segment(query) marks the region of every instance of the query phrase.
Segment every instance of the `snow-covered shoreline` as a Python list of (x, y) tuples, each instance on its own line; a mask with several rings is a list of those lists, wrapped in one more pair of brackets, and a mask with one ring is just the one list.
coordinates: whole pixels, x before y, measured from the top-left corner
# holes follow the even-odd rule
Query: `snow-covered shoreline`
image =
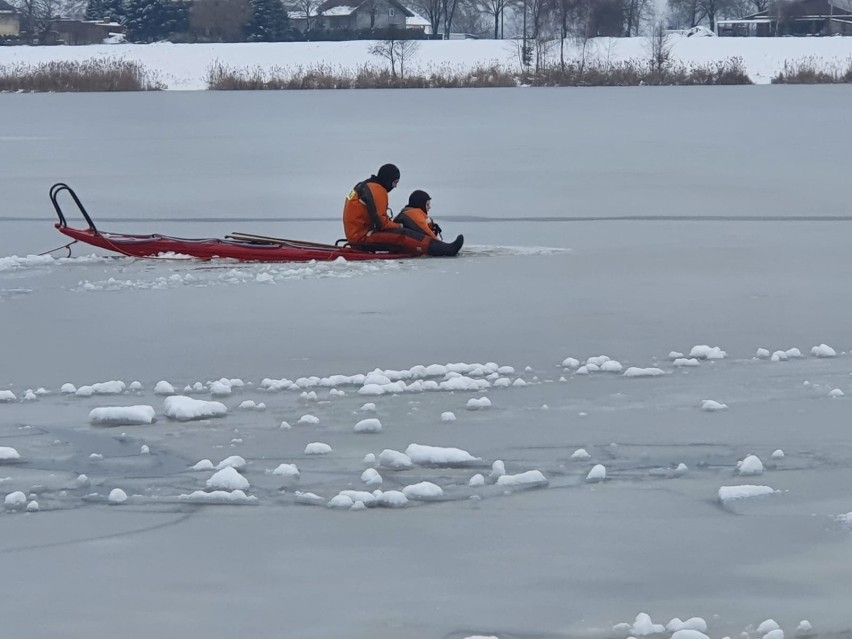
[[(382, 62), (369, 54), (370, 41), (272, 43), (111, 45), (45, 47), (4, 47), (2, 65), (37, 64), (52, 61), (80, 61), (106, 57), (136, 61), (155, 74), (169, 90), (205, 90), (208, 70), (215, 63), (238, 69), (294, 69), (316, 65), (326, 65), (344, 74), (367, 64), (379, 66)], [(852, 38), (749, 38), (687, 37), (675, 35), (671, 37), (673, 58), (687, 65), (712, 63), (740, 57), (749, 76), (755, 84), (767, 84), (789, 62), (812, 60), (817, 66), (829, 68), (846, 68), (852, 58)], [(447, 67), (463, 72), (479, 66), (496, 64), (508, 69), (517, 69), (519, 65), (518, 43), (513, 40), (459, 40), (455, 41), (423, 41), (412, 60), (412, 72)], [(587, 58), (602, 61), (644, 60), (650, 56), (648, 38), (632, 38), (597, 38), (587, 46)], [(576, 45), (571, 44), (566, 55), (575, 58), (579, 56)], [(550, 58), (559, 56), (555, 46)]]

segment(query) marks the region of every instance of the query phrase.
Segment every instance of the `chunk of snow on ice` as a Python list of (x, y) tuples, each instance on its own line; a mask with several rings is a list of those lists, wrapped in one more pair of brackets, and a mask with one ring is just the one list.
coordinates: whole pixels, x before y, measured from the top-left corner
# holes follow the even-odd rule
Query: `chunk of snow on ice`
[(23, 398), (24, 401), (34, 401), (38, 399), (37, 395), (30, 389), (28, 389), (25, 393), (24, 397)]
[(444, 422), (449, 422), (456, 421), (456, 416), (453, 412), (449, 411), (446, 411), (441, 413), (441, 421)]
[(179, 495), (178, 500), (186, 502), (200, 504), (225, 504), (244, 505), (257, 503), (258, 499), (253, 496), (247, 496), (244, 491), (239, 489), (231, 491), (219, 490), (208, 492), (198, 490), (188, 494), (183, 494)]
[(165, 398), (164, 403), (164, 411), (167, 417), (180, 421), (187, 421), (211, 418), (216, 417), (221, 417), (227, 414), (227, 407), (220, 402), (200, 400), (180, 395), (176, 395)]
[(89, 459), (94, 460), (101, 460), (103, 459), (103, 455), (99, 453), (92, 453), (89, 455)]
[(236, 455), (225, 458), (216, 465), (216, 469), (219, 470), (230, 467), (236, 470), (241, 470), (245, 468), (247, 464), (246, 460), (242, 456)]
[(495, 460), (492, 464), (491, 471), (489, 475), (489, 479), (495, 480), (506, 473), (504, 461), (500, 460)]
[(458, 448), (448, 447), (446, 448), (421, 445), (413, 443), (407, 447), (405, 453), (413, 463), (426, 466), (445, 466), (460, 465), (481, 461), (481, 459), (473, 456), (468, 452)]
[(563, 360), (562, 364), (562, 368), (575, 369), (579, 368), (580, 364), (579, 360), (572, 357), (568, 357)]
[(372, 453), (367, 453), (363, 459), (363, 463), (367, 465), (371, 465), (375, 464), (376, 460), (376, 456)]
[(137, 392), (143, 390), (143, 386), (139, 380), (131, 382), (128, 386), (128, 390)]
[(384, 449), (379, 456), (379, 463), (380, 467), (388, 468), (398, 470), (413, 468), (413, 462), (406, 454), (392, 449)]
[(39, 505), (37, 501), (33, 500), (28, 503), (26, 508), (27, 512), (38, 512), (39, 510)]
[(773, 619), (770, 618), (765, 620), (758, 625), (756, 632), (761, 635), (765, 635), (767, 633), (775, 630), (780, 629), (780, 625)]
[(372, 468), (368, 468), (361, 475), (361, 481), (365, 483), (368, 486), (379, 486), (383, 484), (383, 479), (379, 473), (379, 472)]
[(722, 359), (726, 357), (726, 352), (717, 347), (711, 347), (707, 345), (696, 345), (691, 350), (689, 354), (689, 358), (708, 359)]
[(617, 373), (621, 372), (623, 368), (621, 363), (615, 360), (609, 360), (600, 365), (600, 370), (604, 372), (608, 372)]
[(325, 501), (322, 497), (311, 492), (305, 492), (295, 491), (296, 502), (298, 503), (308, 505), (320, 505), (325, 503)]
[(831, 358), (836, 357), (836, 351), (831, 347), (825, 344), (820, 344), (820, 345), (812, 347), (811, 354), (819, 358)]
[(636, 617), (631, 629), (632, 634), (636, 636), (644, 636), (653, 634), (657, 634), (665, 632), (665, 627), (660, 624), (654, 624), (647, 613), (639, 613)]
[(238, 473), (236, 469), (230, 466), (222, 469), (215, 473), (212, 477), (207, 480), (206, 485), (209, 489), (232, 491), (235, 490), (243, 490), (248, 489), (250, 485), (247, 479)]
[(117, 407), (100, 407), (92, 409), (89, 414), (90, 423), (97, 425), (137, 425), (150, 424), (155, 421), (155, 412), (152, 406), (146, 405), (135, 405), (137, 406)]
[(515, 387), (525, 387), (527, 384), (523, 379), (519, 378), (517, 378), (512, 382), (512, 386)]
[(282, 476), (290, 478), (300, 478), (300, 472), (296, 465), (292, 464), (282, 463), (273, 470), (272, 470), (271, 474), (278, 476)]
[(701, 404), (701, 410), (708, 412), (714, 412), (718, 411), (727, 410), (727, 405), (714, 400), (703, 400)]
[(685, 475), (688, 471), (688, 466), (684, 463), (679, 463), (675, 469), (675, 474), (679, 476)]
[(329, 390), (329, 396), (332, 397), (341, 397), (346, 395), (346, 392), (341, 390), (333, 388)]
[(588, 482), (598, 482), (602, 481), (606, 479), (606, 469), (604, 465), (598, 464), (591, 469), (587, 475), (586, 480)]
[(192, 466), (191, 470), (201, 471), (204, 470), (213, 470), (214, 466), (211, 460), (207, 459), (202, 459)]
[(787, 361), (788, 359), (786, 352), (782, 351), (775, 351), (772, 355), (770, 359), (773, 362)]
[(665, 375), (665, 371), (656, 367), (649, 367), (645, 368), (637, 367), (629, 367), (622, 375), (626, 377), (652, 377)]
[(279, 427), (281, 429), (286, 429), (288, 430), (292, 428), (290, 424), (286, 421), (282, 421)]
[(220, 397), (229, 396), (232, 392), (232, 386), (226, 381), (218, 380), (213, 382), (210, 386), (210, 393), (214, 396), (222, 396)]
[(684, 628), (686, 629), (677, 630), (672, 634), (671, 639), (709, 639), (709, 637), (701, 631), (694, 629)]
[(761, 475), (764, 471), (764, 467), (760, 459), (754, 455), (747, 455), (737, 466), (737, 471), (740, 476), (752, 476)]
[(61, 386), (60, 391), (63, 394), (72, 394), (76, 393), (76, 387), (70, 383), (66, 383)]
[(5, 403), (9, 402), (16, 401), (16, 395), (12, 391), (6, 390), (0, 390), (0, 403)]
[(128, 498), (126, 492), (119, 488), (115, 488), (110, 491), (108, 498), (109, 503), (114, 504), (120, 504), (126, 502)]
[[(671, 620), (666, 626), (666, 629), (671, 632), (676, 632), (680, 630), (690, 630), (697, 631), (701, 633), (705, 633), (708, 627), (706, 621), (700, 617), (692, 617), (684, 621), (676, 617)], [(683, 635), (682, 639), (691, 639), (688, 637)], [(692, 639), (702, 639), (699, 637), (695, 637)]]
[(813, 627), (811, 623), (807, 620), (801, 620), (798, 625), (796, 629), (796, 634), (799, 636), (807, 636), (813, 631)]
[(15, 491), (5, 496), (4, 503), (5, 507), (11, 509), (15, 509), (26, 506), (27, 501), (26, 495), (20, 491)]
[(474, 487), (485, 486), (485, 477), (481, 474), (476, 474), (472, 476), (468, 482), (468, 486)]
[(521, 473), (509, 475), (505, 474), (499, 476), (496, 483), (501, 486), (515, 486), (532, 487), (545, 486), (549, 483), (546, 477), (538, 470), (532, 470)]
[(300, 398), (307, 401), (317, 401), (318, 399), (317, 393), (314, 391), (310, 391), (308, 392), (303, 392), (300, 394)]
[(766, 359), (770, 358), (770, 353), (768, 349), (762, 348), (758, 348), (756, 352), (755, 357), (758, 359)]
[(76, 481), (77, 485), (82, 486), (88, 486), (90, 482), (89, 483), (89, 479), (86, 474), (79, 474), (75, 481)]
[(393, 490), (391, 491), (379, 491), (379, 493), (376, 497), (379, 505), (392, 508), (400, 508), (404, 507), (408, 504), (409, 498), (402, 492)]
[(794, 347), (784, 351), (788, 358), (795, 359), (803, 358), (804, 357), (800, 350), (800, 349)]
[(671, 360), (675, 360), (682, 359), (684, 358), (684, 354), (680, 352), (676, 351), (672, 351), (668, 354), (668, 358)]
[(700, 361), (695, 358), (678, 358), (673, 361), (673, 365), (676, 367), (695, 367), (700, 366)]
[(306, 455), (323, 455), (328, 454), (332, 452), (332, 448), (328, 444), (320, 442), (308, 443), (304, 451)]
[(591, 458), (591, 455), (583, 447), (574, 451), (571, 456), (571, 459), (578, 460), (587, 460)]
[(763, 635), (763, 639), (784, 639), (784, 631), (779, 628), (770, 631)]
[(437, 485), (431, 482), (425, 481), (405, 486), (402, 491), (406, 498), (410, 500), (417, 500), (426, 501), (438, 499), (443, 496), (443, 490)]
[(297, 423), (300, 424), (309, 424), (314, 425), (319, 424), (320, 421), (318, 417), (309, 414), (305, 414), (300, 417)]
[(491, 407), (492, 404), (489, 398), (485, 397), (479, 398), (472, 398), (468, 400), (466, 406), (468, 410), (476, 410), (483, 409)]
[(834, 397), (832, 398), (842, 397), (844, 396), (844, 392), (840, 389), (839, 388), (835, 388), (829, 392), (829, 396)]
[(327, 504), (327, 508), (338, 509), (349, 509), (355, 504), (352, 498), (346, 495), (338, 494), (330, 500)]
[(382, 432), (382, 425), (379, 419), (373, 418), (369, 418), (357, 422), (354, 427), (354, 432), (361, 434), (372, 434)]
[(776, 449), (771, 455), (772, 460), (773, 459), (781, 459), (785, 457), (784, 451), (781, 449)]
[(376, 404), (371, 402), (367, 402), (362, 405), (360, 409), (363, 412), (375, 412), (376, 410)]
[(11, 447), (4, 447), (0, 446), (0, 461), (7, 461), (16, 460), (20, 459), (20, 455), (16, 449)]
[(162, 380), (155, 385), (154, 390), (155, 395), (171, 395), (175, 394), (175, 390), (173, 386), (168, 381)]
[(758, 485), (741, 485), (737, 486), (726, 486), (719, 488), (718, 494), (719, 500), (723, 503), (730, 501), (755, 497), (771, 494), (778, 492), (768, 486)]
[(150, 454), (150, 449), (148, 445), (143, 444), (140, 448), (140, 454), (141, 454), (145, 455)]
[(367, 491), (346, 489), (348, 490), (341, 490), (339, 494), (351, 498), (354, 503), (360, 502), (366, 506), (371, 507), (377, 505), (378, 501), (377, 497), (372, 493)]

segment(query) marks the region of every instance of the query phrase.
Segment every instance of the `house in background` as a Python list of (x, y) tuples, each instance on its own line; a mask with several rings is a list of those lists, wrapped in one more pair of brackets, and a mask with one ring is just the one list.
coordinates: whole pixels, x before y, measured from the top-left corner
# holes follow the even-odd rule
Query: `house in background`
[(4, 0), (0, 0), (0, 38), (10, 37), (17, 38), (20, 34), (20, 17), (16, 9), (9, 4)]
[(745, 16), (739, 19), (717, 20), (716, 27), (719, 36), (751, 36), (764, 37), (788, 35), (807, 36), (852, 35), (852, 0), (773, 0), (766, 10)]
[[(288, 7), (288, 15), (292, 25), (302, 33), (309, 28), (330, 31), (362, 32), (372, 30), (386, 31), (395, 29), (406, 30), (408, 19), (414, 19), (418, 16), (398, 0), (325, 0), (307, 18), (303, 9), (296, 7)], [(426, 25), (417, 23), (410, 26), (424, 34)]]
[(51, 21), (49, 34), (44, 43), (49, 44), (82, 45), (99, 44), (112, 37), (127, 33), (124, 25), (107, 20), (101, 21), (92, 21), (65, 19), (61, 18)]

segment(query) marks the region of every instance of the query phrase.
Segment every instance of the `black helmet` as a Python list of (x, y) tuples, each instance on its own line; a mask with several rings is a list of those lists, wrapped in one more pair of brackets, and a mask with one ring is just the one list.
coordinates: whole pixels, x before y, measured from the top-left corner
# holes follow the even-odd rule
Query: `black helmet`
[(422, 190), (414, 190), (409, 197), (408, 206), (422, 209), (425, 211), (427, 202), (431, 199), (430, 195), (426, 192)]
[(400, 170), (393, 164), (386, 164), (381, 166), (376, 175), (376, 182), (383, 186), (387, 191), (391, 191), (394, 187), (394, 182), (400, 179)]

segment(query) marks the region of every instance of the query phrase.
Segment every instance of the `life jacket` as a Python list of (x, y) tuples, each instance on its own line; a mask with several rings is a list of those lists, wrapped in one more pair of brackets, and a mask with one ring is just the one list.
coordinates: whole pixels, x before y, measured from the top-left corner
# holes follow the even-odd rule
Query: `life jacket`
[(356, 243), (363, 242), (372, 232), (384, 230), (402, 228), (400, 224), (393, 222), (388, 215), (388, 191), (381, 185), (371, 180), (356, 184), (345, 200), (343, 214), (343, 221), (346, 238), (350, 243)]
[(431, 222), (426, 211), (418, 207), (406, 206), (396, 217), (393, 221), (399, 224), (404, 228), (423, 233), (429, 238), (437, 239), (437, 236), (431, 226)]

